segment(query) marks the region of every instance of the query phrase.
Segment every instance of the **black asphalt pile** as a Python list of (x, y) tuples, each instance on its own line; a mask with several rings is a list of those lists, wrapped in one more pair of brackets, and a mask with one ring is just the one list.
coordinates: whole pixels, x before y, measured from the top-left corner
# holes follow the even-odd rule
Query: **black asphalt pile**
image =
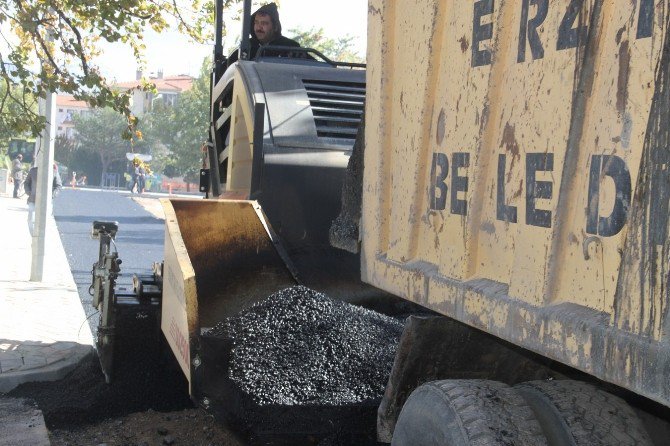
[[(386, 386), (404, 323), (398, 320), (333, 298), (302, 286), (283, 289), (237, 315), (220, 322), (205, 334), (205, 347), (214, 339), (229, 347), (222, 357), (228, 368), (217, 372), (227, 374), (226, 380), (234, 390), (225, 397), (225, 406), (230, 408), (235, 400), (239, 406), (233, 412), (244, 415), (244, 419), (233, 420), (233, 425), (242, 426), (258, 438), (271, 438), (274, 433), (282, 437), (293, 431), (324, 438), (338, 432), (360, 433), (374, 438), (376, 411)], [(216, 371), (204, 373), (216, 380)], [(301, 444), (295, 437), (294, 444)]]
[(382, 398), (403, 326), (400, 321), (360, 307), (332, 299), (307, 287), (297, 286), (280, 291), (245, 311), (218, 324), (209, 333), (213, 335), (222, 334), (232, 339), (234, 344), (231, 357), (230, 378), (259, 404), (302, 405), (307, 404), (330, 405), (344, 405)]

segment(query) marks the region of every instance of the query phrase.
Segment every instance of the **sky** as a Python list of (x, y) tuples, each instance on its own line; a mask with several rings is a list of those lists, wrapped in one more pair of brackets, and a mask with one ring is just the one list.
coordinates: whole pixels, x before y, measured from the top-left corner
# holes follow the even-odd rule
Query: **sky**
[[(331, 38), (343, 37), (349, 35), (354, 37), (354, 48), (364, 57), (366, 46), (367, 0), (340, 0), (332, 3), (321, 0), (280, 0), (279, 11), (282, 24), (283, 34), (292, 37), (288, 30), (294, 28), (323, 28), (326, 35)], [(197, 76), (204, 58), (213, 52), (212, 44), (198, 44), (189, 42), (189, 38), (174, 31), (157, 34), (149, 31), (145, 36), (146, 50), (145, 54), (146, 64), (145, 75), (152, 75), (162, 69), (164, 76), (183, 74)], [(129, 48), (116, 45), (106, 48), (102, 57), (97, 63), (106, 78), (120, 82), (134, 80), (137, 68), (133, 55)], [(241, 30), (240, 22), (235, 22), (225, 18), (228, 35), (223, 47), (227, 50), (232, 47)], [(253, 1), (252, 12), (261, 3)]]

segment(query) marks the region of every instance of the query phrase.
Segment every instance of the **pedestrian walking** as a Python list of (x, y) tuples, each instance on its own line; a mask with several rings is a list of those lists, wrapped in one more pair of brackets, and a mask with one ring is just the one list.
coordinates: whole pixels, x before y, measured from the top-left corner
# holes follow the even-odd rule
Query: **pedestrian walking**
[[(29, 171), (26, 179), (24, 185), (25, 190), (28, 195), (27, 204), (28, 202), (28, 225), (31, 236), (32, 236), (34, 231), (35, 210), (37, 175), (37, 167), (33, 166)], [(54, 172), (52, 186), (52, 197), (55, 197), (62, 188), (62, 182), (57, 165), (54, 162), (53, 166)]]
[(140, 165), (138, 171), (138, 183), (137, 187), (138, 189), (138, 193), (144, 193), (145, 189), (146, 181), (146, 171), (144, 167), (145, 166)]
[(13, 194), (13, 198), (19, 198), (19, 190), (23, 181), (23, 173), (22, 154), (18, 154), (15, 158), (12, 163), (12, 167), (11, 176), (14, 183)]
[(133, 193), (136, 186), (139, 193), (139, 187), (138, 183), (139, 179), (139, 165), (137, 162), (133, 162), (131, 174), (131, 180), (129, 188), (130, 192)]
[(55, 198), (58, 193), (62, 190), (62, 180), (57, 163), (53, 163), (53, 173), (54, 179), (53, 177), (52, 192), (52, 198)]

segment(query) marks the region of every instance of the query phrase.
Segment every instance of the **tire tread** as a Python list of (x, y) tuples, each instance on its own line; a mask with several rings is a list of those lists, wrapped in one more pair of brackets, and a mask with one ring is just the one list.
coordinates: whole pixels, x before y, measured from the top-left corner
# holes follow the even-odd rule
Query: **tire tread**
[(503, 445), (538, 445), (546, 444), (542, 431), (531, 410), (520, 395), (512, 388), (500, 382), (481, 380), (451, 380), (432, 383), (435, 387), (441, 390), (448, 399), (461, 418), (462, 426), (472, 444)]
[(633, 410), (623, 399), (599, 389), (593, 385), (583, 382), (567, 380), (558, 380), (554, 381), (536, 381), (524, 383), (514, 386), (523, 394), (529, 392), (534, 393), (553, 405), (555, 411), (562, 419), (563, 425), (568, 431), (576, 446), (651, 446), (652, 442), (642, 423)]

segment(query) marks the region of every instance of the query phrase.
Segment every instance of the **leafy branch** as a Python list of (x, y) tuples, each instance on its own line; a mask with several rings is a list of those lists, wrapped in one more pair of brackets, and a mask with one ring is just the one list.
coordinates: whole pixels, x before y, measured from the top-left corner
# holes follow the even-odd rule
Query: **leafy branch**
[[(136, 122), (130, 110), (132, 91), (116, 89), (100, 72), (95, 59), (102, 55), (103, 43), (121, 43), (131, 48), (138, 66), (144, 66), (144, 32), (149, 29), (159, 33), (174, 25), (196, 42), (203, 42), (211, 37), (213, 29), (213, 2), (209, 0), (172, 0), (0, 0), (0, 136), (14, 132), (39, 134), (45, 123), (34, 111), (36, 99), (52, 91), (73, 95), (78, 100), (86, 101), (91, 107), (100, 108), (109, 107), (125, 116), (128, 128), (124, 136), (132, 137)], [(143, 84), (137, 89), (149, 91), (154, 88), (152, 84)], [(229, 7), (240, 0), (224, 0), (224, 6)]]

